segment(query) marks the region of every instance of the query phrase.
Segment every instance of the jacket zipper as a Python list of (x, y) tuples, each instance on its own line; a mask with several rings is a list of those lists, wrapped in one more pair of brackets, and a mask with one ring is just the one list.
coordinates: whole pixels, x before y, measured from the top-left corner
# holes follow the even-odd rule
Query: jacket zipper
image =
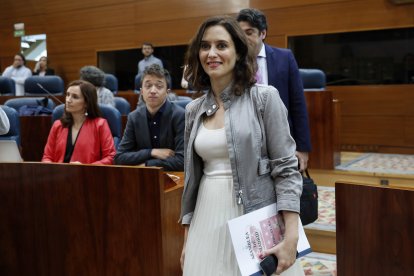
[[(238, 192), (237, 199), (237, 203), (238, 205), (242, 205), (243, 204), (243, 200), (242, 196), (243, 192), (240, 181), (239, 182), (239, 188), (240, 188)], [(231, 123), (231, 115), (230, 110), (228, 111), (229, 121), (230, 128), (233, 144), (234, 146), (234, 136), (233, 127)], [(237, 162), (236, 151), (234, 148), (234, 153), (236, 174), (238, 175), (237, 168)]]
[(240, 205), (244, 202), (243, 201), (242, 196), (243, 192), (241, 188), (238, 192), (238, 199), (237, 204)]

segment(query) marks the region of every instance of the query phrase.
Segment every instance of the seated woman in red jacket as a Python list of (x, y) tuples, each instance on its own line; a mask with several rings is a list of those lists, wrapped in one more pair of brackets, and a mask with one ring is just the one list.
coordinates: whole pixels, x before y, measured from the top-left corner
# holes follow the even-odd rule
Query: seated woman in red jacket
[(50, 131), (47, 143), (44, 150), (43, 162), (75, 163), (98, 164), (112, 164), (116, 152), (112, 135), (107, 121), (101, 116), (97, 100), (96, 88), (90, 83), (82, 80), (78, 80), (69, 84), (66, 94), (65, 106), (65, 110), (61, 119), (55, 121)]

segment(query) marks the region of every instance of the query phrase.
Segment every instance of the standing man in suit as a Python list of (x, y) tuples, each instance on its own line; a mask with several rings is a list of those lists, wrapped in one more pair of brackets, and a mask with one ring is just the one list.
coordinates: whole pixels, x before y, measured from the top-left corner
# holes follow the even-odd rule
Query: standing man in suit
[(149, 166), (157, 166), (169, 171), (182, 171), (184, 166), (184, 132), (185, 112), (183, 108), (167, 100), (167, 96), (169, 91), (167, 87), (167, 80), (170, 74), (156, 63), (146, 68), (143, 73), (143, 77), (141, 83), (141, 92), (145, 105), (142, 105), (128, 115), (128, 119), (124, 135), (118, 149), (115, 159), (115, 164)]
[(254, 50), (257, 57), (258, 70), (256, 76), (257, 83), (274, 86), (279, 92), (280, 96), (288, 111), (288, 117), (291, 133), (296, 143), (296, 155), (298, 158), (301, 171), (307, 168), (308, 157), (308, 153), (311, 149), (310, 135), (307, 111), (302, 82), (300, 76), (296, 61), (292, 53), (289, 49), (285, 49), (272, 47), (264, 43), (267, 33), (267, 23), (265, 15), (261, 11), (254, 9), (243, 9), (238, 13), (237, 20), (245, 33), (251, 46)]

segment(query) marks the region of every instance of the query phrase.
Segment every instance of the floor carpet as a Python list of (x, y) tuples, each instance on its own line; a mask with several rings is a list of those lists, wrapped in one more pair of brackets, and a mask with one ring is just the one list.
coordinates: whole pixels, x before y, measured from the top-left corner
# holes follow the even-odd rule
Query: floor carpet
[(300, 258), (300, 262), (304, 270), (305, 276), (337, 276), (336, 261), (336, 257), (335, 255), (319, 253), (312, 253)]
[(346, 163), (345, 163), (335, 167), (339, 170), (352, 171), (356, 171), (376, 173), (393, 174), (405, 174), (414, 175), (414, 155), (394, 154), (367, 153), (360, 156)]

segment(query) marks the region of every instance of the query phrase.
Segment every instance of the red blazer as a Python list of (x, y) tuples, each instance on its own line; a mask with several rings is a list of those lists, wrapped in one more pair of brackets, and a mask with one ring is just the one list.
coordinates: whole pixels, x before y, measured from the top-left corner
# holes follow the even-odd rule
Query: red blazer
[[(116, 153), (114, 145), (114, 141), (108, 124), (106, 120), (102, 118), (97, 118), (93, 119), (86, 119), (79, 133), (70, 162), (78, 161), (84, 164), (104, 164), (109, 165), (113, 164), (113, 160)], [(45, 147), (42, 162), (52, 162), (63, 163), (65, 153), (68, 134), (68, 128), (63, 127), (60, 120), (56, 120), (53, 125), (49, 134), (47, 143)]]

